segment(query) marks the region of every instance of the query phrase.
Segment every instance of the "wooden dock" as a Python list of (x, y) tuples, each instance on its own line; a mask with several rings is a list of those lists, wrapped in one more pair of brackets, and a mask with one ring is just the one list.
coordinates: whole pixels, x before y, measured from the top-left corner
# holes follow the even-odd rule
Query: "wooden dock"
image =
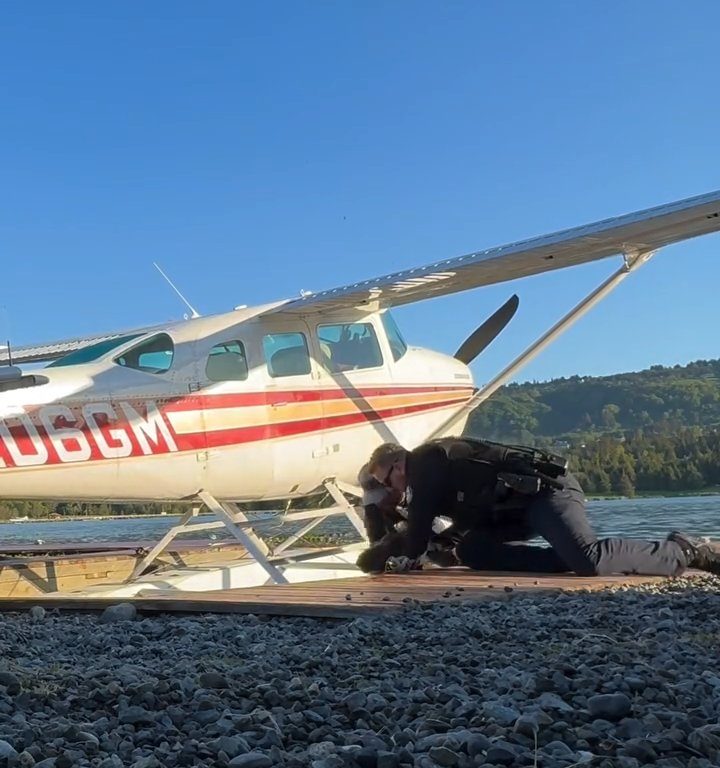
[(508, 600), (523, 594), (557, 593), (562, 591), (599, 590), (610, 587), (634, 586), (665, 581), (663, 577), (628, 576), (620, 575), (608, 577), (580, 577), (572, 574), (560, 575), (479, 572), (458, 568), (376, 576), (362, 576), (342, 579), (203, 592), (191, 592), (147, 590), (132, 598), (86, 597), (63, 595), (49, 595), (0, 599), (0, 611), (23, 611), (40, 604), (47, 609), (78, 611), (95, 611), (120, 602), (131, 602), (140, 612), (161, 613), (224, 613), (341, 618), (382, 614), (418, 603), (479, 602), (490, 600)]
[[(0, 598), (32, 598), (59, 592), (75, 591), (106, 584), (121, 583), (130, 576), (139, 560), (154, 546), (154, 542), (48, 543), (42, 544), (23, 544), (3, 545), (0, 549)], [(153, 563), (153, 569), (165, 567), (211, 566), (246, 556), (246, 550), (237, 542), (231, 541), (212, 544), (207, 540), (188, 540), (178, 539)]]

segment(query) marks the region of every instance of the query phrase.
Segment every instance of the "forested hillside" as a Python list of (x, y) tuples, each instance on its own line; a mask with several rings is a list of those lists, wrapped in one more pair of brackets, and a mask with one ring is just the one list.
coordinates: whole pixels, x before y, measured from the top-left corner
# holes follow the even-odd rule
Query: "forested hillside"
[(602, 377), (574, 377), (541, 383), (512, 384), (502, 389), (473, 413), (466, 431), (470, 434), (496, 440), (550, 446), (570, 457), (572, 465), (589, 493), (615, 493), (696, 491), (720, 485), (720, 360), (700, 360), (685, 366), (655, 366), (645, 371)]
[(619, 433), (640, 429), (657, 430), (697, 426), (706, 428), (720, 425), (720, 360), (700, 360), (685, 366), (664, 367), (656, 366), (644, 371), (601, 377), (576, 377), (556, 379), (545, 383), (512, 384), (503, 388), (473, 413), (469, 431), (502, 439), (521, 441), (544, 437), (558, 438)]

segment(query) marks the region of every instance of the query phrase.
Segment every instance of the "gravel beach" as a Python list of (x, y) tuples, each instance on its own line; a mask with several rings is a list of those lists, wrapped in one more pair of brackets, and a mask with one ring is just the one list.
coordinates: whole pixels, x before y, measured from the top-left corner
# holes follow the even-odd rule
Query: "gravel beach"
[(0, 616), (0, 765), (44, 768), (198, 766), (373, 768), (456, 766), (512, 766), (634, 768), (651, 764), (660, 768), (709, 768), (720, 765), (720, 580), (707, 577), (611, 591), (523, 596), (478, 604), (412, 605), (393, 615), (342, 621), (233, 615), (135, 616), (121, 608), (101, 614), (46, 613), (41, 609)]

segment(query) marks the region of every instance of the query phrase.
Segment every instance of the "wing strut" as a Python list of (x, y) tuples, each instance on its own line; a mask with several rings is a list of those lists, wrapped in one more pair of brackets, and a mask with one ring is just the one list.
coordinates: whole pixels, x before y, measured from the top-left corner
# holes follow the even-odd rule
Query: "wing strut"
[(614, 273), (525, 350), (493, 379), (479, 390), (447, 421), (426, 438), (427, 440), (452, 435), (456, 425), (472, 411), (505, 384), (525, 365), (533, 359), (585, 314), (609, 294), (629, 275), (648, 261), (656, 251), (625, 253), (623, 266)]

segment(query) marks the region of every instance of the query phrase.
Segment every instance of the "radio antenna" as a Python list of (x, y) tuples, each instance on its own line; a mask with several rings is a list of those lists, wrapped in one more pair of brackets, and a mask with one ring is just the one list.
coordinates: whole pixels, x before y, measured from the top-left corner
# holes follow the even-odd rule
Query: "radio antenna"
[(184, 303), (191, 311), (191, 318), (198, 318), (202, 316), (196, 311), (170, 279), (156, 262), (153, 262), (153, 264), (167, 282)]

